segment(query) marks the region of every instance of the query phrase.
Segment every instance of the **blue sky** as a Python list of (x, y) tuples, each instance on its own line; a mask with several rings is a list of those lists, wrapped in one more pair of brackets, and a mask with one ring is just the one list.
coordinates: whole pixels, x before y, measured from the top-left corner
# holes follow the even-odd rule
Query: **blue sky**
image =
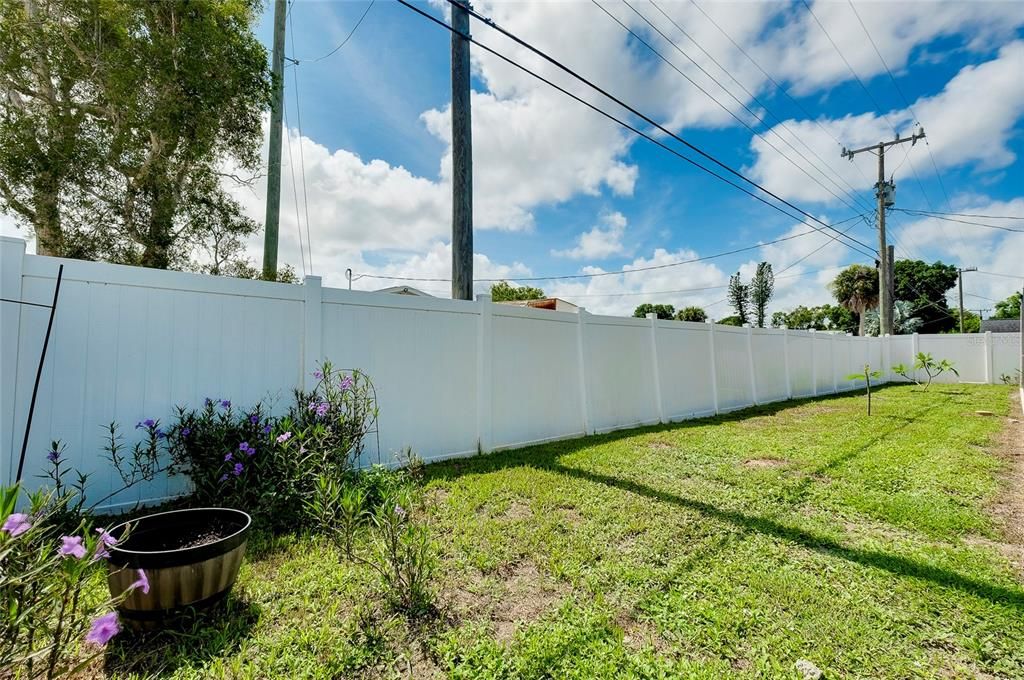
[[(1024, 4), (1017, 2), (856, 2), (813, 2), (811, 15), (803, 4), (644, 1), (601, 0), (602, 5), (718, 100), (706, 96), (588, 0), (562, 2), (477, 2), (476, 9), (604, 86), (662, 124), (826, 222), (845, 220), (872, 205), (875, 159), (866, 153), (851, 164), (839, 157), (840, 143), (857, 147), (912, 130), (920, 119), (929, 143), (890, 150), (886, 170), (896, 175), (898, 208), (1024, 216)], [(813, 232), (780, 244), (693, 264), (622, 275), (534, 283), (599, 313), (628, 314), (641, 301), (704, 305), (716, 318), (729, 315), (722, 288), (733, 271), (747, 273), (764, 258), (780, 273), (773, 309), (832, 301), (826, 287), (841, 265), (869, 260), (616, 127), (565, 96), (473, 49), (476, 277), (516, 280), (538, 276), (600, 273), (687, 260), (803, 232)], [(444, 295), (449, 285), (412, 279), (449, 277), (449, 33), (391, 0), (377, 0), (349, 42), (329, 58), (314, 61), (343, 42), (369, 2), (297, 0), (290, 11), (287, 54), (301, 62), (286, 69), (287, 126), (282, 199), (281, 260), (324, 277), (325, 285), (344, 287), (346, 267), (367, 275), (410, 277), (409, 284)], [(1024, 235), (901, 214), (889, 215), (898, 255), (976, 266), (983, 270), (1024, 276)], [(977, 273), (965, 279), (970, 308), (990, 308), (1023, 281)], [(475, 37), (582, 94), (586, 90), (474, 20)], [(263, 222), (265, 183), (232, 189), (250, 215)], [(857, 220), (849, 234), (875, 247), (878, 238), (872, 224)], [(271, 2), (256, 31), (269, 48), (273, 6)], [(860, 25), (857, 13), (895, 76), (898, 91)], [(374, 289), (397, 282), (365, 276), (354, 287)], [(447, 18), (446, 2), (418, 5), (437, 17)], [(313, 264), (300, 254), (299, 239), (309, 231)], [(731, 116), (735, 115), (790, 158), (786, 159)], [(262, 259), (260, 238), (249, 244), (252, 259)], [(826, 186), (857, 207), (855, 211), (826, 192)], [(615, 108), (591, 93), (586, 98), (610, 110)], [(870, 94), (851, 76), (845, 57)], [(674, 42), (652, 31), (644, 16)], [(1024, 229), (1024, 222), (995, 222)], [(681, 51), (711, 74), (701, 73)]]

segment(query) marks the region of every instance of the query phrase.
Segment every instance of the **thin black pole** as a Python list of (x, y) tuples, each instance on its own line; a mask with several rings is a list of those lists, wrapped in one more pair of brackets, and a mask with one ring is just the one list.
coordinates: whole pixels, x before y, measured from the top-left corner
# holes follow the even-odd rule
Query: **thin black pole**
[(16, 483), (20, 483), (22, 479), (25, 460), (38, 391), (53, 324), (62, 278), (64, 265), (61, 263), (58, 270), (54, 292), (53, 300), (50, 310), (49, 320), (39, 361), (28, 413), (16, 479)]

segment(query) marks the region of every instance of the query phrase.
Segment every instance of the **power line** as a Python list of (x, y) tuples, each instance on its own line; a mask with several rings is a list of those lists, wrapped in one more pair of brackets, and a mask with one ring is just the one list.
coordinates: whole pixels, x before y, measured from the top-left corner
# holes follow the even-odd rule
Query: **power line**
[(915, 210), (915, 212), (928, 214), (934, 216), (973, 217), (971, 218), (994, 219), (1017, 220), (1024, 220), (1024, 216), (995, 215), (947, 212)]
[(343, 41), (334, 48), (328, 52), (319, 57), (308, 59), (302, 59), (290, 58), (290, 61), (295, 65), (302, 63), (315, 63), (331, 57), (345, 46), (352, 38), (377, 0), (372, 0), (365, 9), (360, 17)]
[[(634, 38), (705, 95), (750, 132), (759, 138), (797, 169), (835, 198), (855, 211), (856, 207), (830, 189), (798, 163), (792, 159), (744, 120), (680, 69), (653, 46), (615, 16), (596, 0), (590, 1)], [(673, 40), (663, 32), (627, 0), (621, 1), (702, 73), (713, 82), (752, 117), (763, 125), (768, 126), (764, 119), (738, 98), (688, 54)], [(825, 179), (833, 182), (839, 191), (845, 191), (816, 166), (787, 140), (776, 132), (776, 136)], [(668, 15), (663, 12), (656, 4), (652, 3), (677, 29), (700, 49), (721, 68), (719, 64)], [(747, 90), (747, 95), (754, 96)]]
[[(293, 202), (295, 207), (296, 217), (296, 225), (300, 251), (301, 264), (304, 278), (307, 272), (305, 257), (305, 250), (303, 246), (302, 226), (299, 211), (298, 195), (294, 167), (291, 139), (291, 136), (289, 132), (287, 142), (289, 168), (291, 176), (293, 192)], [(287, 108), (285, 105), (283, 112), (286, 130), (288, 128), (287, 115)]]
[(946, 217), (933, 212), (927, 212), (907, 209), (893, 208), (895, 210), (908, 214), (933, 219), (961, 224), (983, 227), (992, 229), (1018, 233), (1024, 233), (1024, 228), (1017, 228), (988, 224), (967, 220), (963, 220), (951, 217)]
[[(524, 277), (515, 277), (515, 281), (541, 281), (592, 278), (625, 274), (669, 268), (722, 257), (752, 250), (801, 237), (816, 232), (812, 230), (798, 233), (765, 242), (728, 251), (676, 262), (605, 272), (563, 275)], [(443, 282), (450, 282), (451, 279), (441, 278), (382, 275), (363, 273), (354, 277), (353, 280), (364, 278), (406, 281)], [(488, 278), (474, 279), (474, 282), (497, 282), (506, 280), (510, 277), (502, 278)], [(839, 225), (862, 217), (861, 215), (855, 215), (835, 223)]]
[[(301, 118), (299, 76), (299, 69), (294, 70), (294, 80), (295, 84), (294, 91), (297, 119), (297, 128), (299, 135), (298, 144), (299, 148), (302, 190), (306, 227), (306, 243), (308, 251), (308, 261), (310, 274), (314, 274), (310, 233), (307, 188), (305, 173), (302, 127)], [(289, 14), (289, 26), (291, 33), (293, 46), (295, 42), (294, 33), (294, 21), (290, 20), (290, 11)], [(289, 136), (289, 154), (291, 141)]]
[[(458, 35), (487, 52), (541, 81), (599, 114), (649, 141), (684, 161), (711, 175), (792, 219), (801, 219), (759, 195), (717, 173), (630, 124), (582, 98), (516, 61), (481, 43), (470, 35), (457, 32), (453, 27), (443, 21), (416, 7), (406, 0), (396, 0), (400, 4), (449, 31)], [(729, 171), (749, 182), (753, 182), (693, 145), (680, 138), (626, 104), (608, 94), (580, 76), (574, 75), (579, 79), (668, 134)], [(825, 226), (838, 234), (842, 235), (838, 230), (755, 184), (761, 190), (793, 208), (798, 212)], [(483, 18), (472, 10), (468, 10), (470, 14), (484, 21), (523, 45), (527, 44), (487, 19)], [(870, 252), (865, 252), (845, 242), (840, 243), (867, 257), (874, 257)], [(529, 48), (553, 63), (558, 62), (531, 46)], [(870, 251), (870, 247), (846, 235), (847, 239), (864, 246)], [(814, 230), (825, 233), (821, 228), (808, 224)], [(566, 67), (559, 65), (563, 69), (570, 73), (575, 73)], [(829, 235), (834, 240), (838, 240), (835, 236)]]
[(981, 270), (977, 270), (977, 273), (993, 276), (1002, 277), (1019, 280), (1024, 280), (1024, 275), (1014, 275), (1002, 273), (992, 272)]
[[(826, 242), (814, 250), (788, 265), (779, 272), (779, 274), (783, 273), (821, 251), (830, 244), (830, 242)], [(856, 225), (855, 221), (851, 226), (844, 230), (844, 233), (852, 229)], [(864, 215), (858, 215), (857, 217), (864, 219), (865, 223), (871, 226), (869, 222), (867, 222)]]
[[(471, 8), (465, 7), (457, 0), (446, 0), (449, 4), (465, 9), (469, 14), (589, 87), (721, 168), (811, 220), (836, 233), (842, 234), (830, 225), (771, 191), (670, 130), (549, 55)], [(634, 127), (581, 98), (515, 61), (480, 43), (469, 35), (458, 33), (463, 38), (584, 104), (593, 110), (653, 142), (688, 162), (754, 197), (784, 214), (789, 214), (777, 206), (731, 182)], [(406, 0), (396, 0), (401, 4), (449, 31), (456, 32), (453, 27), (416, 7)], [(850, 236), (844, 236), (849, 240), (871, 251), (872, 247)]]
[(847, 59), (822, 23), (818, 18), (806, 0), (801, 0), (801, 2), (815, 22), (819, 27), (848, 69), (874, 106), (876, 111), (885, 119), (894, 132), (898, 134), (896, 127), (889, 118), (883, 111), (881, 107)]

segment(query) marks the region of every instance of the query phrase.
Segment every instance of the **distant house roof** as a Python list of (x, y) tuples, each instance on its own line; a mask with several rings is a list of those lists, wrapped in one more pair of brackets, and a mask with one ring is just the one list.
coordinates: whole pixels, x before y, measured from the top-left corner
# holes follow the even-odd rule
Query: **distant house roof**
[(1019, 332), (1021, 329), (1020, 319), (985, 319), (981, 321), (981, 332)]
[(430, 297), (434, 297), (433, 295), (409, 286), (400, 285), (386, 288), (375, 291), (373, 292), (415, 296)]
[(569, 312), (578, 312), (578, 306), (560, 298), (545, 298), (532, 300), (502, 301), (498, 304), (506, 304), (510, 305)]

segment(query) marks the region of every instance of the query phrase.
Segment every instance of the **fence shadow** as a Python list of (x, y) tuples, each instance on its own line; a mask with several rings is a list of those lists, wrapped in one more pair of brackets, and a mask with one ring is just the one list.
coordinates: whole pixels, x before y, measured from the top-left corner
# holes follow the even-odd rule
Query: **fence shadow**
[[(896, 576), (914, 578), (963, 591), (995, 603), (1013, 607), (1024, 612), (1024, 588), (1009, 588), (966, 576), (955, 571), (921, 562), (888, 552), (850, 547), (828, 537), (761, 516), (721, 507), (709, 502), (663, 491), (631, 479), (586, 470), (561, 463), (562, 458), (582, 449), (643, 434), (673, 431), (711, 424), (734, 422), (757, 416), (770, 415), (811, 402), (816, 403), (850, 395), (846, 393), (815, 398), (780, 402), (711, 417), (663, 425), (644, 427), (546, 444), (427, 466), (426, 479), (454, 480), (467, 474), (478, 474), (525, 466), (554, 472), (571, 478), (605, 486), (696, 512), (710, 519), (732, 525), (745, 532), (764, 534), (791, 542), (813, 551), (865, 566), (884, 570)], [(892, 434), (911, 425), (933, 406), (929, 405), (906, 415), (892, 416), (898, 425), (879, 433), (854, 450), (842, 453), (815, 469), (811, 474), (823, 474), (848, 462)], [(796, 503), (807, 491), (811, 480), (809, 476), (796, 485)]]

